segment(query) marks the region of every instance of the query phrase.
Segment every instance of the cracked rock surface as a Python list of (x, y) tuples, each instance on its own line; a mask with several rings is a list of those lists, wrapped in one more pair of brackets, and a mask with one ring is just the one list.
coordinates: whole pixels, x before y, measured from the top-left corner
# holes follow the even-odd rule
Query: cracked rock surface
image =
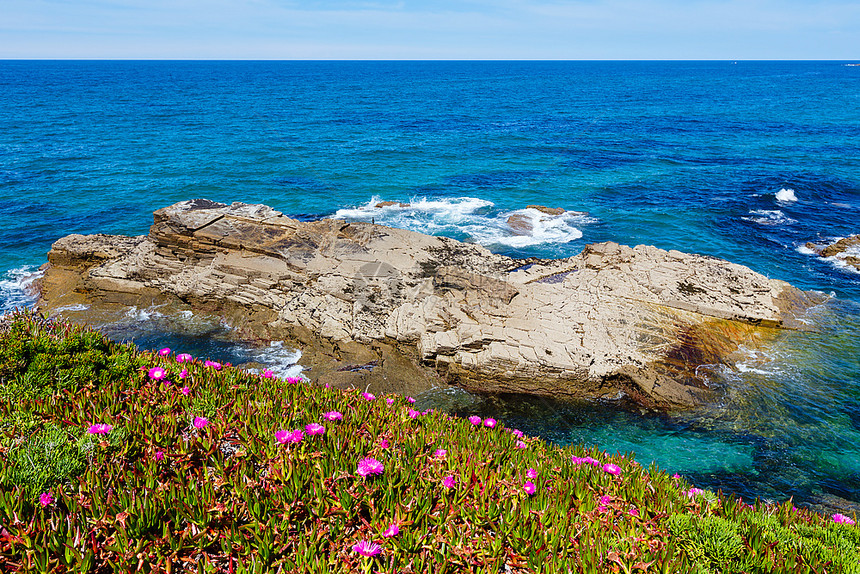
[(263, 205), (190, 200), (157, 210), (148, 236), (69, 235), (52, 245), (41, 287), (40, 309), (49, 312), (85, 301), (89, 314), (101, 307), (143, 306), (162, 303), (219, 314), (251, 336), (300, 346), (309, 377), (321, 383), (411, 393), (450, 383), (473, 390), (591, 398), (627, 396), (647, 408), (690, 407), (707, 400), (709, 391), (697, 368), (722, 362), (742, 344), (749, 346), (781, 329), (802, 327), (795, 317), (813, 302), (812, 295), (725, 260), (644, 246), (631, 247), (610, 243), (588, 245), (580, 255), (560, 260), (517, 260), (492, 253), (478, 245), (365, 223), (327, 219), (302, 223)]

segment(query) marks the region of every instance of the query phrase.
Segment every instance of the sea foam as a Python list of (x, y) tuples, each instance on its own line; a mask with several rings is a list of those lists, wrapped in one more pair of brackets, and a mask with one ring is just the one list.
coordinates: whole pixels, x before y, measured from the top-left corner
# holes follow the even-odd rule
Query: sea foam
[(798, 201), (794, 190), (790, 188), (781, 188), (775, 195), (776, 200), (782, 202), (794, 202)]
[(27, 308), (35, 304), (37, 297), (35, 286), (36, 281), (43, 276), (43, 272), (33, 265), (29, 265), (8, 270), (0, 281), (0, 315), (17, 308)]

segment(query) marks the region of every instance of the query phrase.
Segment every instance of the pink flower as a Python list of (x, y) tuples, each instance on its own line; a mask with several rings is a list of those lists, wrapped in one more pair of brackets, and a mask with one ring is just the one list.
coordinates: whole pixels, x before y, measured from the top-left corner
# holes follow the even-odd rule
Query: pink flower
[(690, 498), (692, 498), (696, 496), (704, 493), (705, 491), (701, 489), (693, 487), (686, 491), (681, 492)]
[(366, 457), (360, 461), (357, 468), (357, 472), (360, 476), (365, 477), (372, 474), (376, 475), (380, 474), (384, 471), (384, 467), (383, 463), (371, 457)]
[(673, 474), (671, 478), (677, 480), (681, 478), (682, 477), (678, 474), (676, 473), (674, 474)]
[(323, 417), (329, 421), (341, 421), (343, 417), (342, 413), (335, 411), (331, 411), (324, 413)]
[(577, 465), (588, 464), (594, 466), (598, 466), (601, 464), (597, 460), (591, 457), (580, 457), (572, 456), (572, 462)]
[(352, 546), (352, 550), (366, 557), (373, 557), (381, 552), (381, 547), (376, 543), (363, 540)]
[(178, 354), (175, 359), (177, 363), (181, 363), (188, 362), (192, 361), (193, 359), (191, 355), (186, 353), (181, 353), (183, 354)]
[(494, 418), (489, 418), (484, 421), (484, 426), (488, 428), (493, 428), (496, 426), (497, 422)]
[(362, 397), (369, 401), (375, 400), (376, 396), (368, 392), (364, 392), (363, 394), (362, 392)]
[(221, 370), (222, 366), (220, 362), (211, 361), (207, 359), (204, 363), (205, 368), (206, 367), (212, 367), (216, 370)]
[(195, 428), (200, 429), (205, 428), (209, 423), (208, 419), (201, 417), (195, 416), (192, 423)]
[(407, 413), (409, 417), (414, 419), (418, 417), (421, 413), (418, 411), (410, 408)]
[(518, 440), (516, 443), (516, 448), (520, 449), (524, 449), (527, 447), (526, 443), (521, 440)]
[(281, 444), (285, 444), (288, 440), (291, 434), (289, 431), (284, 430), (276, 431), (275, 436), (276, 441)]
[(604, 495), (599, 498), (600, 505), (607, 505), (611, 503), (612, 501), (612, 497), (608, 495)]
[(416, 402), (416, 401), (417, 400), (410, 396), (406, 396), (408, 397), (406, 399), (408, 403), (413, 404)]
[(287, 441), (296, 444), (300, 443), (304, 437), (304, 432), (300, 429), (296, 429), (290, 434)]
[(447, 454), (447, 450), (443, 449), (437, 449), (434, 453), (434, 457), (439, 458), (445, 458)]
[(180, 379), (184, 379), (187, 377), (188, 373), (187, 369), (183, 368), (180, 373), (179, 376)]
[(311, 423), (306, 425), (305, 429), (309, 435), (323, 435), (325, 432), (325, 427), (317, 423)]
[(468, 419), (470, 423), (476, 426), (480, 425), (482, 421), (480, 417), (476, 415), (472, 415)]
[(454, 475), (449, 475), (444, 478), (443, 477), (442, 483), (445, 488), (452, 489), (455, 487), (456, 482), (453, 476)]
[(101, 423), (103, 424), (95, 424), (89, 427), (87, 431), (90, 434), (106, 434), (110, 432), (113, 428), (113, 426), (109, 424)]
[(274, 377), (274, 375), (272, 371), (267, 369), (262, 371), (261, 376), (261, 377), (270, 379)]
[(833, 520), (838, 523), (849, 525), (854, 525), (855, 521), (848, 517), (844, 515), (837, 513), (832, 516)]
[(620, 467), (611, 463), (607, 463), (602, 466), (604, 471), (615, 476), (619, 476), (621, 473)]
[(160, 356), (164, 357), (169, 355), (171, 351), (171, 349), (167, 347), (166, 347), (159, 350), (158, 353)]
[(395, 400), (394, 398), (386, 398), (386, 402), (389, 406), (394, 404)]
[(41, 494), (39, 498), (39, 503), (43, 506), (41, 507), (46, 507), (52, 504), (55, 500), (50, 491), (48, 491)]
[(286, 380), (287, 383), (293, 385), (300, 383), (303, 381), (302, 377), (288, 377)]
[(148, 370), (148, 376), (152, 379), (157, 381), (161, 380), (165, 377), (166, 373), (164, 369), (160, 367), (154, 367)]
[(608, 508), (606, 506), (600, 505), (602, 506), (598, 506), (597, 510), (602, 513), (603, 513), (607, 512)]
[(154, 455), (154, 459), (159, 462), (164, 460), (164, 456), (165, 456), (163, 451), (159, 450), (160, 451), (156, 451)]
[(390, 446), (390, 444), (388, 440), (386, 439), (382, 439), (380, 442), (380, 447), (384, 449), (388, 449)]
[(529, 495), (533, 495), (536, 491), (536, 487), (533, 482), (527, 480), (524, 484), (523, 488), (525, 492)]
[(523, 438), (524, 435), (522, 431), (516, 429), (511, 432), (511, 433), (514, 437), (521, 438)]
[(535, 479), (537, 476), (537, 472), (534, 468), (531, 468), (527, 469), (526, 474), (527, 478), (531, 479)]
[(163, 381), (163, 385), (166, 387), (168, 387), (172, 385), (173, 384), (172, 381), (166, 379), (164, 380)]
[(186, 396), (190, 394), (190, 388), (187, 386), (183, 386), (180, 390), (181, 393)]
[(628, 512), (631, 516), (638, 517), (639, 515), (639, 513), (638, 509), (634, 507), (635, 508), (631, 508)]
[(400, 531), (396, 523), (392, 523), (382, 534), (383, 537), (390, 538), (398, 535)]

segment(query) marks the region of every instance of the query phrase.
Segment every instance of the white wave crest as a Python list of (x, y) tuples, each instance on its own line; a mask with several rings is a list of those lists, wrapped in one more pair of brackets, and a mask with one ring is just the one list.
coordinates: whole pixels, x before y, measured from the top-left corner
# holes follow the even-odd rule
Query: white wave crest
[[(534, 209), (524, 209), (508, 212), (498, 210), (492, 202), (478, 198), (464, 197), (437, 199), (413, 198), (406, 202), (384, 202), (390, 204), (376, 207), (383, 202), (379, 196), (375, 196), (367, 203), (358, 207), (339, 209), (332, 218), (366, 222), (371, 221), (379, 224), (434, 235), (443, 235), (476, 242), (486, 246), (499, 245), (518, 248), (548, 244), (564, 243), (581, 238), (584, 234), (579, 227), (596, 221), (579, 212), (566, 212), (560, 215), (550, 215)], [(526, 225), (517, 229), (508, 224), (508, 219), (514, 216)]]
[(797, 221), (787, 216), (780, 210), (751, 210), (748, 214), (752, 217), (743, 217), (742, 220), (749, 221), (762, 225), (771, 226), (793, 224)]
[(798, 201), (794, 190), (790, 188), (782, 188), (776, 193), (775, 197), (777, 201), (784, 202), (794, 202)]
[(264, 368), (271, 371), (278, 377), (282, 379), (301, 376), (303, 367), (297, 364), (302, 355), (301, 351), (284, 347), (283, 342), (277, 341), (272, 343), (267, 347), (254, 349), (249, 352), (253, 361), (266, 365)]
[(0, 281), (0, 315), (16, 308), (27, 308), (33, 306), (38, 298), (35, 286), (36, 281), (43, 276), (43, 272), (33, 265), (29, 265), (8, 270)]
[[(852, 273), (860, 274), (860, 270), (851, 263), (846, 260), (849, 258), (860, 259), (860, 245), (851, 245), (843, 251), (835, 255), (822, 258), (838, 269)], [(816, 251), (808, 247), (804, 244), (796, 247), (796, 251), (805, 255), (817, 255)], [(820, 246), (831, 245), (839, 241), (843, 237), (835, 237)]]

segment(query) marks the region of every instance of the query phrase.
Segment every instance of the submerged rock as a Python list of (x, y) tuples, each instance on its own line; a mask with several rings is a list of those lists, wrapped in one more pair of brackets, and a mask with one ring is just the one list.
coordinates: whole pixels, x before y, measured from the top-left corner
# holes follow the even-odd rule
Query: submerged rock
[(720, 363), (741, 344), (750, 345), (777, 328), (798, 328), (793, 315), (810, 304), (808, 293), (720, 259), (643, 246), (629, 247), (611, 243), (590, 245), (578, 256), (557, 260), (517, 260), (493, 253), (478, 245), (370, 224), (328, 219), (309, 222), (293, 220), (267, 206), (192, 200), (159, 209), (148, 236), (71, 235), (56, 241), (49, 254), (38, 307), (47, 312), (85, 301), (92, 309), (162, 303), (220, 314), (235, 326), (258, 338), (283, 340), (300, 348), (311, 379), (332, 384), (410, 393), (447, 383), (478, 391), (610, 399), (625, 395), (652, 409), (695, 405), (708, 398), (706, 382), (696, 374), (699, 366)]
[(853, 235), (839, 240), (827, 245), (821, 245), (813, 243), (807, 243), (806, 247), (821, 257), (826, 258), (834, 257), (845, 264), (854, 268), (860, 272), (860, 235)]

